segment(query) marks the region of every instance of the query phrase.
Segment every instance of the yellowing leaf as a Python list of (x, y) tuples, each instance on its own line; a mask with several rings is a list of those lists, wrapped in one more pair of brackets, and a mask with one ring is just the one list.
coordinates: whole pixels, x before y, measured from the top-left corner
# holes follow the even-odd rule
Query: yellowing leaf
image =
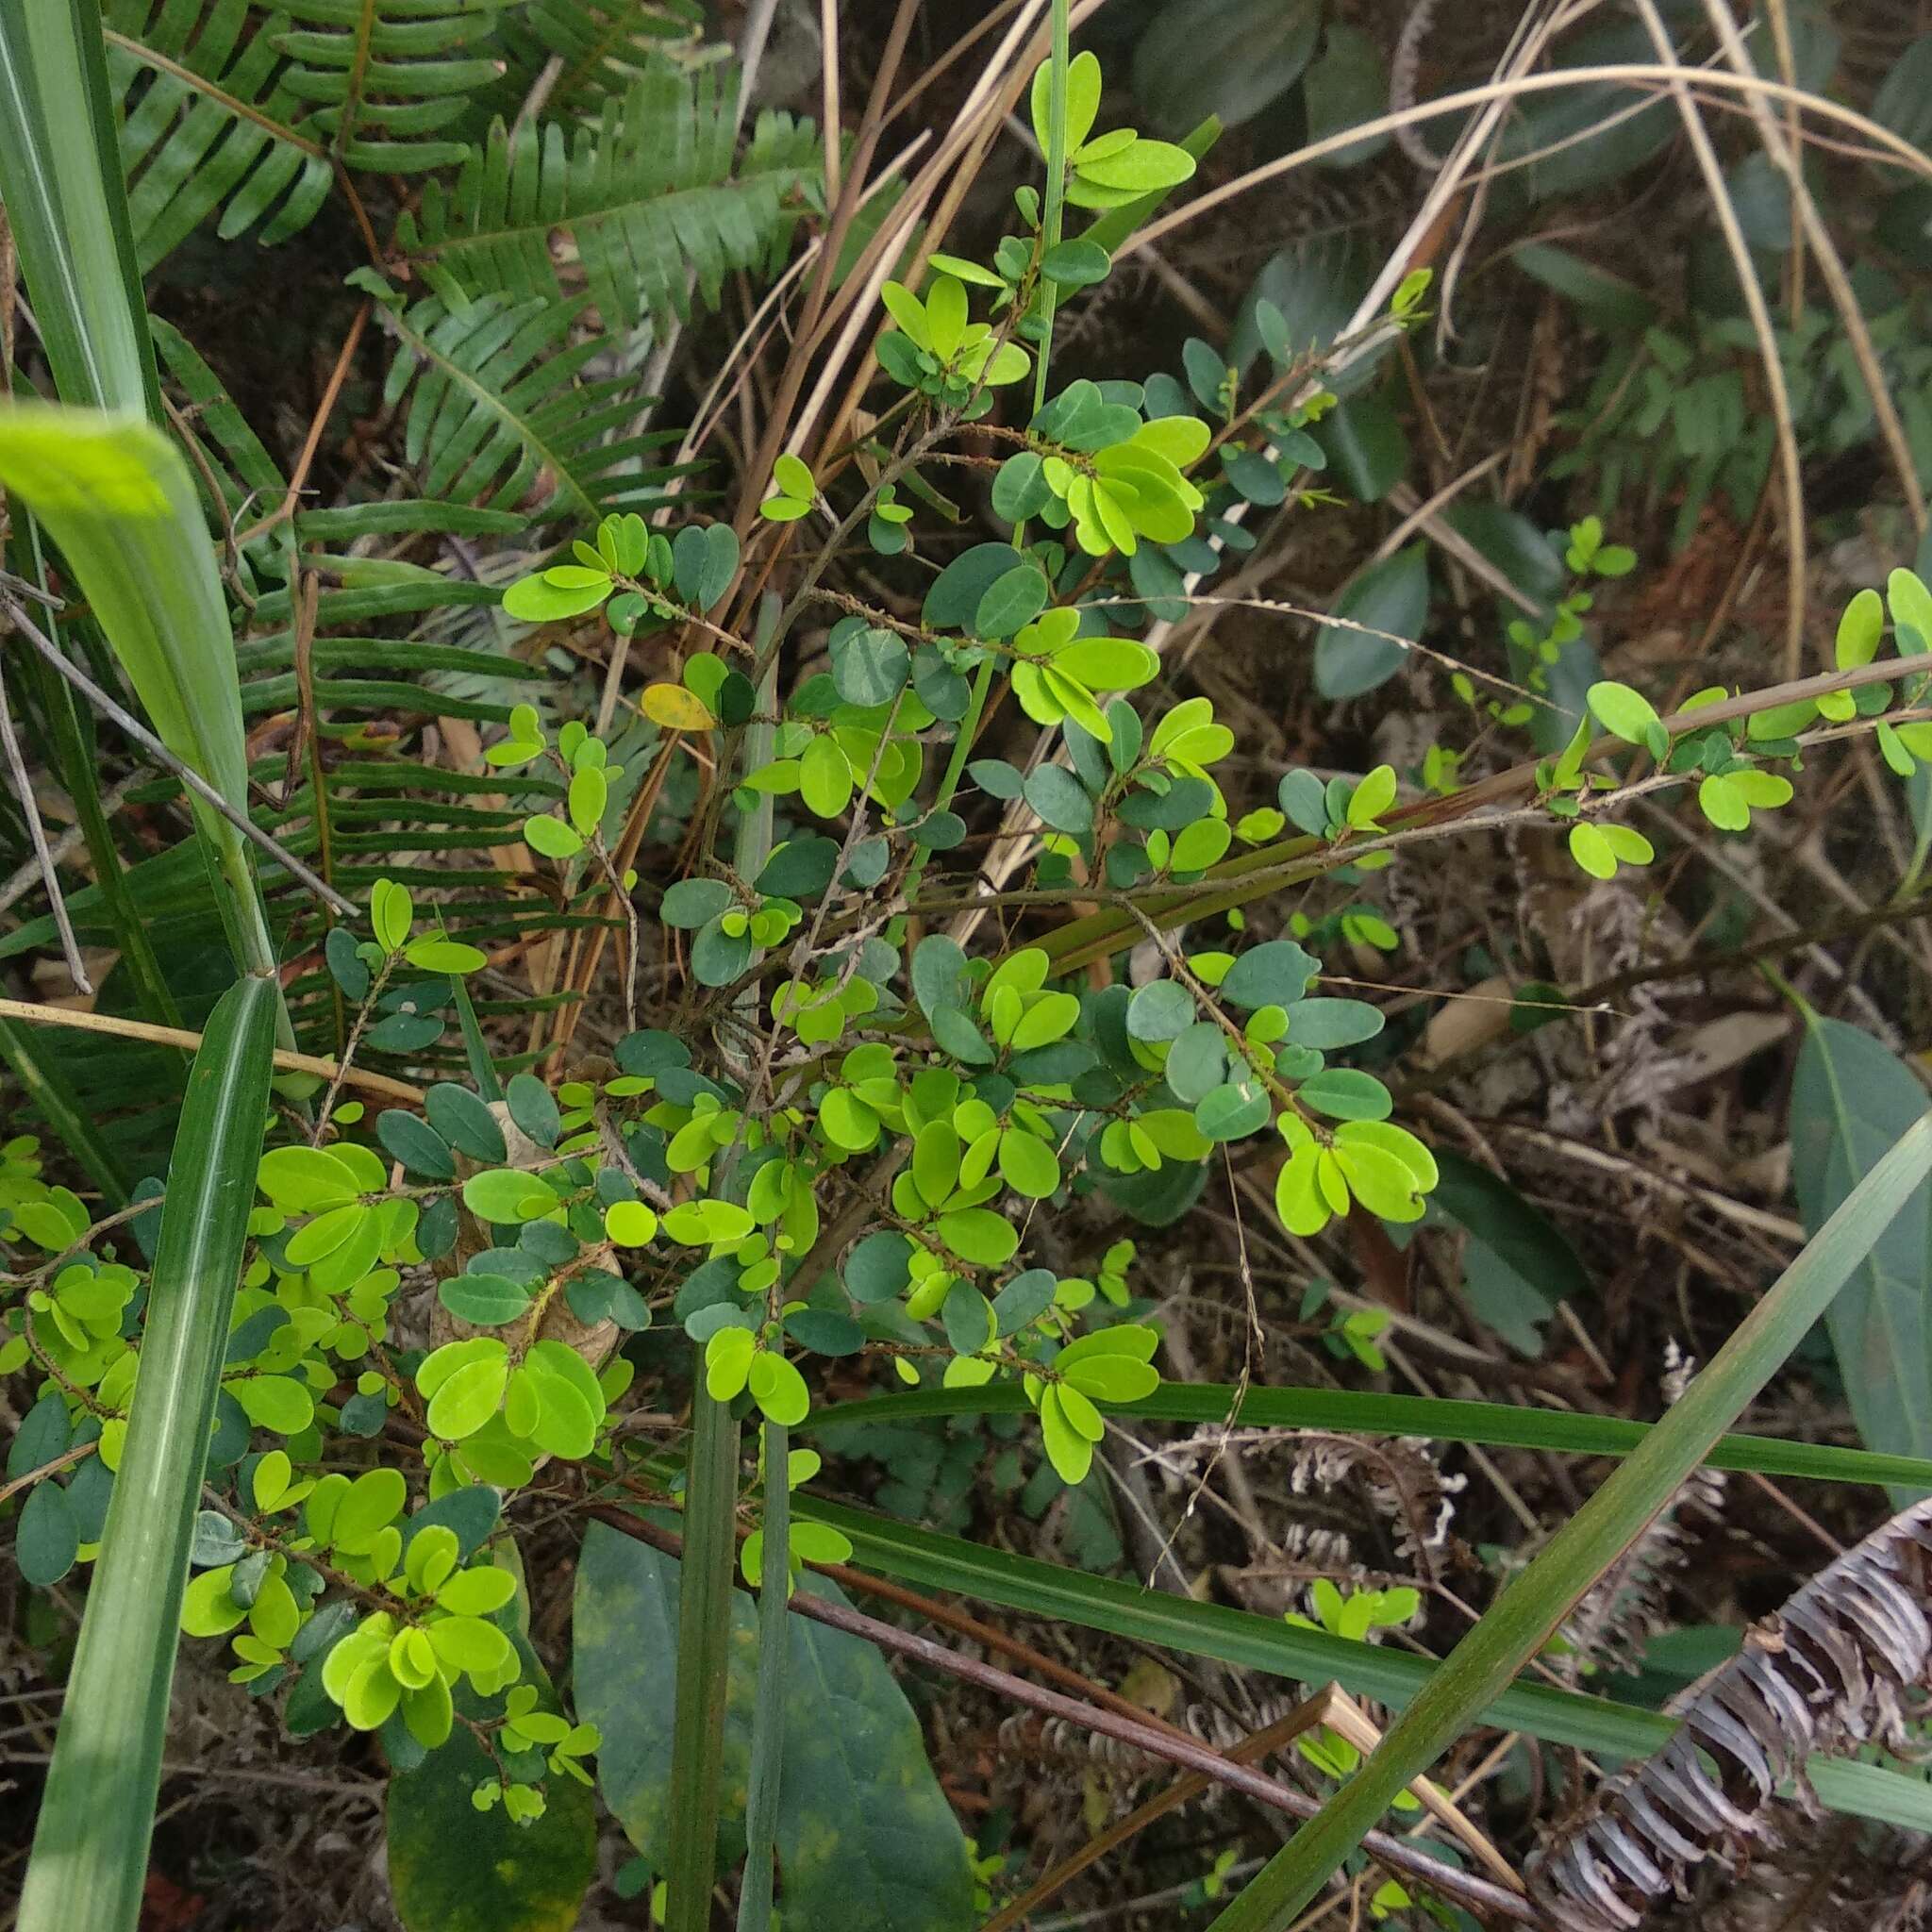
[(697, 695), (679, 684), (656, 683), (646, 687), (640, 704), (646, 718), (667, 729), (681, 731), (705, 731), (715, 727), (716, 720)]

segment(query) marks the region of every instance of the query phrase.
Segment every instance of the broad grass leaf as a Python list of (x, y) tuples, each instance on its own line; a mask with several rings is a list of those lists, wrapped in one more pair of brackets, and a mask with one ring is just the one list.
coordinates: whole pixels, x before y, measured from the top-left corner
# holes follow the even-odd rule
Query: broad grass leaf
[[(783, 1910), (804, 1927), (837, 1926), (840, 1932), (951, 1932), (971, 1922), (971, 1881), (964, 1839), (927, 1763), (918, 1722), (881, 1657), (864, 1641), (793, 1617), (789, 1620), (788, 1693), (777, 1828)], [(667, 1853), (675, 1680), (664, 1660), (676, 1654), (680, 1563), (605, 1525), (593, 1523), (586, 1535), (575, 1591), (574, 1678), (579, 1716), (603, 1731), (598, 1765), (601, 1794), (640, 1854), (661, 1869)], [(741, 1818), (747, 1787), (757, 1647), (753, 1601), (732, 1591), (723, 1786), (726, 1825)], [(836, 1587), (812, 1575), (800, 1588), (842, 1603)]]
[[(566, 1775), (546, 1777), (544, 1814), (525, 1825), (509, 1820), (502, 1804), (479, 1812), (471, 1801), (473, 1788), (493, 1775), (493, 1768), (468, 1727), (461, 1724), (417, 1768), (391, 1777), (388, 1806), (388, 1861), (393, 1906), (407, 1932), (570, 1932), (596, 1867), (594, 1801), (591, 1790)], [(556, 1694), (534, 1656), (522, 1644), (524, 1680), (538, 1686), (540, 1710), (557, 1711)], [(498, 1700), (480, 1701), (466, 1688), (457, 1694), (457, 1709), (474, 1718), (501, 1709)]]
[(1577, 1300), (1588, 1293), (1589, 1278), (1572, 1248), (1555, 1227), (1502, 1177), (1450, 1150), (1437, 1149), (1440, 1178), (1432, 1197), (1435, 1206), (1470, 1234), (1464, 1253), (1465, 1289), (1477, 1314), (1512, 1346), (1534, 1359), (1542, 1351), (1540, 1324), (1550, 1318), (1558, 1300)]
[[(1860, 1438), (1868, 1448), (1923, 1457), (1932, 1454), (1932, 1326), (1925, 1307), (1932, 1281), (1932, 1182), (1917, 1189), (1835, 1298), (1825, 1321)], [(1790, 1123), (1795, 1192), (1806, 1229), (1813, 1235), (1890, 1147), (1927, 1108), (1926, 1091), (1899, 1060), (1867, 1034), (1848, 1024), (1807, 1013), (1806, 1036), (1792, 1085)], [(1894, 1504), (1902, 1507), (1920, 1493), (1893, 1488)]]
[(1132, 71), (1135, 92), (1160, 132), (1177, 137), (1211, 114), (1226, 128), (1240, 127), (1300, 78), (1316, 48), (1324, 13), (1318, 0), (1170, 0), (1155, 16), (1136, 47)]
[(1314, 674), (1320, 694), (1330, 699), (1351, 698), (1374, 690), (1400, 671), (1410, 653), (1396, 640), (1420, 638), (1428, 613), (1429, 579), (1424, 545), (1411, 545), (1357, 575), (1343, 591), (1332, 608), (1335, 621), (1323, 625), (1316, 638)]

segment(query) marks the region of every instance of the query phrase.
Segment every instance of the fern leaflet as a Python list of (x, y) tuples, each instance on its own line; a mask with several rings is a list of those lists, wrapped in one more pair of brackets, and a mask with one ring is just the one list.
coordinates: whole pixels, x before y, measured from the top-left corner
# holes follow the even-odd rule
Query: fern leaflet
[(572, 244), (606, 328), (632, 327), (647, 310), (660, 328), (688, 312), (687, 270), (693, 271), (704, 300), (715, 305), (727, 269), (752, 267), (787, 238), (804, 190), (816, 176), (817, 137), (812, 125), (777, 112), (760, 114), (748, 150), (734, 173), (735, 77), (706, 70), (692, 77), (659, 60), (621, 99), (607, 95), (597, 124), (579, 127), (572, 139), (557, 123), (510, 134), (496, 122), (482, 151), (469, 154), (451, 192), (427, 183), (419, 215), (405, 212), (398, 228), (398, 247), (441, 294), (562, 295), (554, 245), (561, 234)]
[(503, 15), (499, 31), (516, 90), (506, 112), (512, 112), (550, 59), (559, 63), (545, 101), (550, 113), (598, 107), (608, 94), (623, 95), (657, 58), (679, 45), (695, 46), (703, 27), (703, 9), (689, 0), (530, 0), (526, 8)]
[(219, 208), (221, 238), (230, 240), (261, 223), (264, 244), (283, 241), (310, 223), (327, 197), (333, 175), (327, 149), (293, 88), (275, 39), (286, 23), (279, 14), (253, 27), (246, 1), (108, 0), (105, 24), (110, 80), (122, 104), (121, 148), (140, 267), (149, 271)]
[[(292, 62), (286, 83), (291, 92), (316, 107), (314, 122), (348, 167), (393, 174), (418, 172), (456, 164), (472, 152), (466, 140), (432, 138), (463, 117), (476, 92), (496, 83), (501, 67), (487, 44), (504, 0), (283, 0), (283, 9), (297, 25), (277, 34), (275, 44)], [(461, 50), (477, 42), (483, 50), (465, 55)]]
[(578, 375), (605, 346), (597, 338), (571, 344), (568, 339), (586, 304), (539, 296), (525, 300), (493, 293), (455, 308), (435, 297), (405, 309), (386, 306), (383, 319), (398, 348), (385, 391), (391, 408), (409, 394), (406, 446), (408, 461), (425, 467), (425, 494), (470, 502), (488, 497), (491, 509), (520, 508), (533, 487), (544, 491), (533, 515), (594, 521), (610, 508), (648, 509), (663, 500), (658, 489), (676, 470), (634, 468), (635, 460), (675, 438), (675, 430), (600, 442), (633, 418), (641, 401), (626, 377), (579, 382)]

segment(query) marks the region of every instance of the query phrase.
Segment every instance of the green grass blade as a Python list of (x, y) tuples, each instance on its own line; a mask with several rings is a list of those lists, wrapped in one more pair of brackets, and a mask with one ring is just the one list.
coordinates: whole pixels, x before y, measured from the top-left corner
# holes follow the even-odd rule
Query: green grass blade
[(667, 1932), (709, 1932), (720, 1807), (733, 1571), (736, 1552), (735, 1515), (740, 1430), (725, 1405), (705, 1391), (701, 1357), (693, 1397), (693, 1433), (686, 1492), (672, 1760)]
[[(1063, 1568), (800, 1493), (791, 1500), (796, 1516), (838, 1527), (853, 1541), (857, 1564), (923, 1588), (950, 1591), (987, 1603), (1313, 1686), (1334, 1681), (1349, 1693), (1399, 1708), (1415, 1700), (1441, 1666), (1428, 1658), (1303, 1628), (1227, 1606), (1196, 1602), (1124, 1581)], [(1668, 1741), (1675, 1724), (1657, 1712), (1532, 1682), (1505, 1687), (1482, 1716), (1489, 1724), (1614, 1759), (1645, 1756)], [(1837, 1763), (1820, 1757), (1807, 1768), (1814, 1790), (1830, 1809), (1932, 1829), (1932, 1785), (1880, 1767)]]
[(1817, 1321), (1932, 1167), (1932, 1113), (1907, 1130), (1865, 1177), (1691, 1383), (1668, 1415), (1501, 1594), (1386, 1734), (1383, 1741), (1315, 1820), (1301, 1829), (1214, 1922), (1213, 1932), (1278, 1932), (1306, 1907), (1411, 1779), (1421, 1774), (1507, 1688), (1603, 1571), (1621, 1555), (1709, 1453), (1710, 1444), (1769, 1380)]
[(746, 1819), (747, 1850), (738, 1909), (738, 1932), (771, 1932), (775, 1840), (784, 1738), (789, 1653), (788, 1607), (791, 1587), (790, 1548), (789, 1428), (768, 1420), (762, 1424), (765, 1474), (758, 1631), (758, 1664)]
[(459, 1019), (459, 1025), (471, 1075), (480, 1096), (487, 1104), (504, 1101), (505, 1093), (472, 999), (463, 979), (457, 975), (450, 980)]
[(60, 396), (70, 403), (137, 411), (158, 423), (162, 412), (132, 237), (97, 0), (32, 0), (32, 4), (0, 6), (0, 187), (40, 335)]
[[(1243, 1425), (1401, 1436), (1588, 1456), (1628, 1457), (1656, 1425), (1621, 1418), (1501, 1404), (1307, 1388), (1248, 1389), (1233, 1420)], [(1719, 1437), (1706, 1459), (1709, 1467), (1784, 1477), (1920, 1489), (1932, 1487), (1932, 1459), (1746, 1435)], [(797, 1426), (800, 1432), (965, 1415), (1030, 1413), (1023, 1390), (996, 1384), (978, 1389), (930, 1389), (862, 1399), (816, 1409)], [(1227, 1421), (1239, 1391), (1229, 1385), (1175, 1383), (1135, 1404), (1105, 1405), (1107, 1413), (1131, 1419), (1209, 1424)]]
[[(680, 1590), (679, 1683), (674, 1732), (672, 1831), (674, 1842), (669, 1932), (704, 1932), (708, 1927), (724, 1740), (723, 1732), (741, 1426), (708, 1391), (705, 1347), (693, 1347), (694, 1436), (686, 1494), (687, 1533)], [(783, 1683), (789, 1642), (783, 1607), (760, 1605), (759, 1668), (752, 1747), (767, 1840), (764, 1857), (769, 1869), (783, 1751)], [(750, 809), (739, 812), (732, 853), (740, 876), (756, 878), (771, 854), (774, 815), (772, 796), (762, 793)], [(774, 726), (757, 721), (746, 726), (739, 750), (741, 770), (749, 772), (771, 757)], [(783, 1496), (778, 1525), (781, 1542), (789, 1542), (789, 1493), (782, 1427), (775, 1481)], [(735, 1146), (720, 1158), (716, 1185), (729, 1191), (740, 1162)], [(760, 710), (775, 708), (774, 663), (760, 681)], [(768, 637), (778, 608), (769, 592), (761, 604), (758, 636)], [(754, 1925), (759, 1919), (754, 1870), (747, 1867), (744, 1897)], [(690, 1693), (687, 1724), (687, 1675), (702, 1668), (705, 1685)], [(740, 1010), (756, 1016), (756, 988), (740, 996)], [(694, 1620), (708, 1616), (713, 1628), (693, 1638)], [(770, 1869), (762, 1881), (769, 1921)], [(758, 1858), (758, 1840), (750, 1839), (753, 1860)], [(771, 1554), (762, 1578), (769, 1585)], [(694, 1773), (683, 1775), (688, 1757)]]
[[(1068, 71), (1071, 64), (1069, 0), (1053, 0), (1051, 14), (1051, 45), (1045, 161), (1046, 184), (1041, 240), (1042, 255), (1049, 255), (1061, 240), (1067, 173), (1067, 113)], [(1058, 287), (1051, 277), (1042, 274), (1036, 297), (1035, 318), (1039, 326), (1036, 354), (1034, 406), (1036, 413), (1044, 407)]]
[[(0, 484), (25, 503), (56, 541), (161, 741), (242, 813), (247, 810), (247, 766), (242, 716), (228, 617), (186, 460), (162, 433), (138, 415), (26, 404), (0, 410)], [(221, 880), (223, 915), (243, 974), (271, 976), (276, 963), (247, 842), (227, 820), (196, 798), (190, 803)]]
[(92, 1116), (48, 1049), (51, 1043), (30, 1027), (0, 1020), (0, 1058), (46, 1124), (86, 1173), (111, 1209), (126, 1204), (132, 1177), (102, 1137)]
[(268, 1094), (276, 994), (269, 982), (244, 978), (216, 1005), (195, 1059), (171, 1165), (130, 1419), (42, 1799), (20, 1912), (20, 1932), (134, 1932), (142, 1904), (194, 1516), (255, 1188)]

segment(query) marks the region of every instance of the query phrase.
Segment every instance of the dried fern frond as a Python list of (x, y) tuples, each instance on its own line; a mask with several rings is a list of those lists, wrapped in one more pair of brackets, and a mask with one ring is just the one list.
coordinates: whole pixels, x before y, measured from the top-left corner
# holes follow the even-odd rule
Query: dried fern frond
[(1932, 1851), (1920, 1835), (1871, 1826), (1868, 1823), (1834, 1813), (1805, 1821), (1779, 1845), (1759, 1854), (1714, 1908), (1696, 1901), (1663, 1921), (1674, 1932), (1810, 1932), (1820, 1926), (1856, 1926), (1858, 1932), (1922, 1932), (1932, 1920)]
[(1228, 1454), (1246, 1457), (1280, 1451), (1289, 1457), (1286, 1477), (1291, 1493), (1298, 1498), (1331, 1490), (1349, 1477), (1358, 1481), (1376, 1515), (1389, 1521), (1396, 1553), (1432, 1581), (1441, 1571), (1449, 1549), (1456, 1496), (1466, 1485), (1465, 1475), (1445, 1474), (1435, 1461), (1432, 1444), (1421, 1438), (1374, 1439), (1314, 1430), (1267, 1428), (1229, 1430), (1216, 1425), (1148, 1452), (1144, 1459), (1172, 1474), (1200, 1458)]
[(1574, 1932), (1629, 1932), (1660, 1901), (1687, 1897), (1687, 1877), (1708, 1859), (1729, 1864), (1740, 1847), (1776, 1840), (1772, 1807), (1778, 1787), (1816, 1753), (1838, 1754), (1874, 1741), (1898, 1750), (1907, 1744), (1911, 1693), (1932, 1686), (1932, 1499), (1902, 1512), (1802, 1587), (1774, 1616), (1749, 1631), (1740, 1653), (1674, 1704), (1682, 1727), (1668, 1744), (1641, 1764), (1607, 1779), (1588, 1807), (1540, 1848), (1524, 1872), (1532, 1893), (1555, 1923)]
[[(1674, 1574), (1684, 1567), (1696, 1543), (1699, 1523), (1713, 1524), (1722, 1522), (1726, 1478), (1722, 1472), (1707, 1469), (1696, 1472), (1625, 1552), (1591, 1588), (1560, 1628), (1571, 1650), (1570, 1663), (1578, 1667), (1586, 1662), (1635, 1672), (1649, 1638), (1670, 1625), (1668, 1593)], [(1674, 1342), (1669, 1346), (1662, 1384), (1666, 1406), (1675, 1403), (1694, 1372), (1695, 1364), (1681, 1355)]]

